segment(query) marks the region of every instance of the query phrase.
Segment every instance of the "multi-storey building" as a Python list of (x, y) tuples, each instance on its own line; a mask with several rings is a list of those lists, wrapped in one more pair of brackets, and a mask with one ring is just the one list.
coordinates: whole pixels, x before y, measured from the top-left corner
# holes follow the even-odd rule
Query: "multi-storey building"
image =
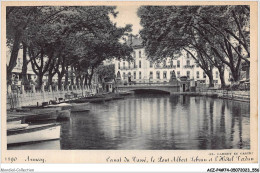
[[(145, 83), (149, 82), (154, 83), (169, 82), (170, 79), (173, 72), (174, 71), (178, 80), (181, 76), (185, 76), (191, 81), (197, 81), (203, 84), (209, 84), (209, 79), (203, 70), (196, 64), (195, 60), (184, 51), (183, 51), (181, 56), (172, 58), (174, 59), (169, 58), (159, 63), (153, 62), (149, 60), (145, 53), (144, 47), (140, 38), (132, 38), (127, 41), (134, 49), (133, 53), (134, 61), (130, 62), (121, 60), (122, 61), (115, 60), (115, 72), (118, 76), (120, 73), (121, 79), (124, 83), (128, 83), (130, 78), (131, 82), (141, 83)], [(221, 83), (218, 70), (214, 67), (213, 72), (214, 85), (219, 87)], [(226, 81), (224, 82), (228, 83), (229, 73), (225, 71), (225, 77)]]

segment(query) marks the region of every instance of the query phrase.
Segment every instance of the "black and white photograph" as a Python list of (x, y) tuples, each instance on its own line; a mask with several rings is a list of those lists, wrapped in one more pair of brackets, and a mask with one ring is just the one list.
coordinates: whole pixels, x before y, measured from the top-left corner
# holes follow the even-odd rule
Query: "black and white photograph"
[[(252, 87), (252, 75), (257, 79), (257, 68), (254, 75), (249, 65), (257, 62), (257, 54), (250, 58), (251, 43), (251, 6), (247, 4), (243, 5), (169, 5), (141, 5), (133, 3), (128, 5), (64, 5), (6, 5), (4, 18), (6, 32), (4, 45), (5, 57), (6, 76), (2, 76), (6, 82), (5, 99), (6, 110), (4, 135), (6, 134), (5, 146), (7, 151), (30, 150), (124, 150), (184, 151), (194, 150), (207, 151), (252, 150), (252, 114), (252, 97), (258, 97), (249, 94)], [(108, 156), (101, 162), (117, 162), (122, 160)]]

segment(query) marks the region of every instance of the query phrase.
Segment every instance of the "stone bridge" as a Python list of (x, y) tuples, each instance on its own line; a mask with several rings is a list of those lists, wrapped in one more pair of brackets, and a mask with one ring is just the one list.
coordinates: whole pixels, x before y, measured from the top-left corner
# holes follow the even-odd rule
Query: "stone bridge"
[(137, 84), (125, 85), (118, 85), (117, 88), (119, 92), (125, 92), (141, 90), (161, 91), (165, 92), (170, 93), (170, 94), (175, 93), (180, 91), (180, 85), (179, 85), (176, 83), (172, 84), (174, 83), (135, 83)]

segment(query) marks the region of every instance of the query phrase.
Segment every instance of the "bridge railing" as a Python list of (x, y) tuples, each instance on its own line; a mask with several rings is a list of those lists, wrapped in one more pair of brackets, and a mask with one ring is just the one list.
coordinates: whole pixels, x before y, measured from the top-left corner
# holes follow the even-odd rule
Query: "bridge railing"
[(179, 85), (177, 83), (175, 84), (168, 82), (163, 82), (159, 83), (133, 83), (123, 84), (119, 84), (118, 87), (129, 87), (133, 86), (133, 87), (137, 86), (135, 87), (142, 86), (175, 86)]

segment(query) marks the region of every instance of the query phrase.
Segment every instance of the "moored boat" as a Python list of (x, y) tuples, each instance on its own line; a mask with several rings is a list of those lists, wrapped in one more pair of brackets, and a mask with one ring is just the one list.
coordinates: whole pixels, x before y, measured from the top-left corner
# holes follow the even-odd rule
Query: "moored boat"
[(71, 111), (72, 112), (85, 112), (90, 111), (89, 106), (88, 108), (89, 104), (88, 102), (86, 103), (72, 103), (71, 106), (72, 104)]
[(14, 120), (12, 121), (7, 121), (7, 125), (10, 124), (21, 124), (22, 122), (22, 120)]
[(36, 114), (34, 115), (33, 115), (25, 117), (25, 122), (28, 123), (26, 122), (31, 122), (46, 121), (57, 120), (58, 114), (59, 116), (59, 111), (62, 111), (60, 110), (55, 110), (51, 111), (42, 111), (44, 112), (37, 111), (33, 112)]
[(120, 96), (116, 96), (111, 99), (116, 100), (120, 100), (125, 98), (121, 96)]
[(92, 99), (92, 100), (88, 102), (93, 103), (100, 103), (111, 100), (113, 99), (111, 97), (107, 98), (105, 97), (100, 98)]
[(91, 110), (87, 109), (80, 109), (72, 111), (75, 113), (78, 112), (89, 112)]
[(56, 123), (52, 123), (53, 124), (30, 125), (28, 127), (20, 129), (7, 130), (7, 144), (12, 144), (23, 143), (39, 141), (44, 141), (48, 140), (59, 139), (60, 137), (60, 131), (61, 125)]
[(7, 123), (7, 130), (15, 130), (24, 129), (28, 127), (28, 124), (23, 124), (19, 123), (21, 124), (17, 123)]
[(124, 92), (120, 92), (117, 94), (124, 96), (133, 94), (131, 92), (127, 92), (123, 91)]
[(59, 103), (61, 104), (49, 105), (45, 107), (48, 108), (60, 108), (62, 110), (67, 110), (71, 109), (72, 105), (67, 103)]
[(62, 110), (58, 112), (57, 120), (65, 120), (70, 119), (71, 114), (71, 110), (69, 109), (65, 110)]
[[(47, 122), (48, 121), (52, 121), (69, 119), (70, 118), (71, 110), (71, 104), (62, 103), (62, 104), (53, 105), (49, 105), (44, 107), (38, 107), (30, 108), (29, 110), (20, 112), (12, 112), (13, 116), (16, 116), (16, 114), (19, 114), (21, 117), (24, 113), (24, 116), (22, 117), (25, 123), (31, 123), (43, 121)], [(28, 109), (27, 107), (26, 109)]]

